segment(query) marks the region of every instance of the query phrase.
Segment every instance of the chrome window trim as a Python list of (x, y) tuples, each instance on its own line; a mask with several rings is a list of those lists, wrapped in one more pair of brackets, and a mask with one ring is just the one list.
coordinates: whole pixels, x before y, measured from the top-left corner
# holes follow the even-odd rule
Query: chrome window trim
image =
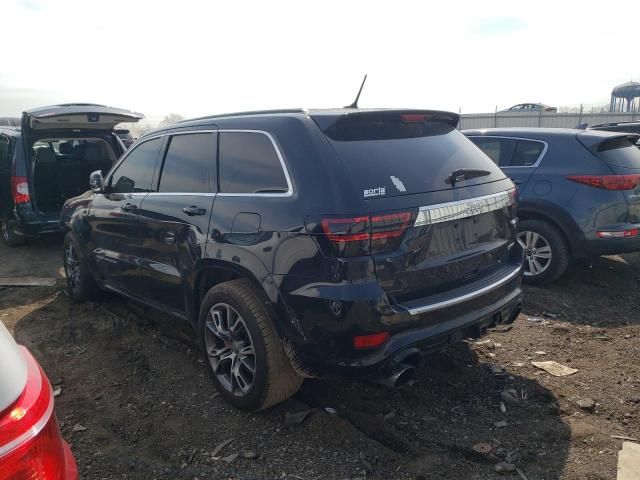
[(219, 129), (218, 133), (257, 133), (265, 135), (270, 141), (277, 155), (284, 173), (287, 184), (287, 192), (269, 193), (244, 193), (218, 192), (217, 195), (227, 197), (291, 197), (293, 194), (293, 187), (288, 169), (281, 152), (272, 134), (266, 131), (250, 129)]
[(150, 192), (146, 193), (142, 192), (135, 192), (142, 194), (150, 196), (196, 196), (211, 197), (215, 197), (218, 193), (208, 192)]
[(534, 164), (530, 165), (522, 166), (515, 166), (507, 165), (503, 166), (497, 165), (501, 168), (537, 168), (540, 164), (546, 154), (548, 150), (548, 142), (543, 140), (527, 138), (523, 137), (517, 137), (494, 135), (470, 135), (466, 138), (485, 138), (506, 139), (526, 141), (542, 143), (544, 146), (542, 151)]
[(155, 195), (192, 195), (213, 196), (236, 197), (291, 197), (293, 194), (293, 187), (288, 168), (279, 147), (276, 142), (272, 134), (264, 130), (248, 129), (202, 129), (198, 130), (191, 130), (172, 132), (166, 132), (155, 135), (148, 138), (143, 137), (136, 142), (114, 166), (105, 178), (110, 180), (113, 172), (115, 172), (120, 165), (137, 146), (143, 143), (157, 138), (161, 138), (169, 136), (202, 133), (256, 133), (265, 135), (270, 141), (279, 159), (287, 184), (287, 191), (275, 193), (231, 193), (219, 192), (215, 193), (211, 192), (206, 193), (184, 192), (133, 192), (134, 194)]
[(503, 285), (517, 276), (522, 271), (522, 266), (520, 265), (502, 278), (482, 288), (454, 298), (439, 302), (414, 308), (408, 308), (407, 311), (412, 315), (417, 315), (448, 307), (471, 300)]
[(461, 219), (498, 210), (511, 205), (512, 203), (509, 191), (503, 191), (493, 194), (450, 202), (419, 207), (419, 211), (413, 226), (415, 227), (434, 224), (448, 221)]

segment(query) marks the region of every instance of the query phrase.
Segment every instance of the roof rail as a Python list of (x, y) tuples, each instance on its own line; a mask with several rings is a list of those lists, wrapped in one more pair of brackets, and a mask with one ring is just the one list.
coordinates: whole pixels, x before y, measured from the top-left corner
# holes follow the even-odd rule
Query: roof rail
[(304, 113), (306, 110), (299, 108), (295, 109), (281, 109), (265, 110), (245, 111), (211, 115), (200, 117), (182, 120), (175, 123), (185, 123), (195, 121), (210, 119), (220, 118), (241, 116), (260, 115), (279, 114), (300, 113)]

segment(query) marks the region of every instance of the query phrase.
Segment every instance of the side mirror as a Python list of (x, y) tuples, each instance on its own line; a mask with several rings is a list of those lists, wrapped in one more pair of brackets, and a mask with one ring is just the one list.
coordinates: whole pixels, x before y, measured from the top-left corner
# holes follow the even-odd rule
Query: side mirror
[(102, 193), (104, 190), (104, 181), (101, 170), (96, 170), (91, 173), (89, 181), (91, 190), (95, 193)]

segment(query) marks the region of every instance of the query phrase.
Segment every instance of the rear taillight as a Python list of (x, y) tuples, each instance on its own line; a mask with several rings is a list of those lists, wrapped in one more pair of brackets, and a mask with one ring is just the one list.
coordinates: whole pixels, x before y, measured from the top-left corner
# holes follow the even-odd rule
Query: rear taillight
[(629, 175), (573, 175), (565, 177), (569, 180), (588, 186), (609, 190), (634, 190), (640, 183), (640, 174), (631, 174)]
[(416, 215), (411, 212), (394, 212), (381, 214), (352, 216), (328, 216), (323, 218), (320, 223), (321, 227), (321, 233), (318, 237), (324, 252), (332, 256), (346, 257), (363, 255), (393, 250), (399, 246), (407, 229), (412, 225)]
[(639, 230), (634, 228), (634, 229), (623, 230), (615, 231), (598, 231), (596, 235), (600, 238), (624, 238), (635, 237), (639, 234)]
[(30, 202), (30, 198), (28, 185), (27, 178), (22, 176), (13, 176), (12, 179), (12, 196), (15, 204), (18, 204)]
[(321, 242), (326, 252), (331, 256), (346, 257), (365, 255), (370, 252), (370, 216), (355, 216), (353, 217), (329, 217), (323, 218), (321, 222), (322, 232), (324, 236)]
[(371, 250), (375, 253), (394, 250), (399, 246), (403, 239), (406, 231), (414, 219), (410, 212), (401, 212), (395, 213), (371, 216)]
[(52, 480), (77, 478), (77, 469), (61, 436), (53, 409), (53, 393), (50, 385), (34, 358), (23, 348), (28, 363), (28, 379), (24, 391), (14, 404), (0, 414), (0, 479), (25, 480)]
[(375, 348), (379, 347), (388, 341), (391, 335), (387, 332), (381, 332), (379, 333), (371, 334), (367, 335), (355, 336), (353, 339), (354, 349), (368, 349)]

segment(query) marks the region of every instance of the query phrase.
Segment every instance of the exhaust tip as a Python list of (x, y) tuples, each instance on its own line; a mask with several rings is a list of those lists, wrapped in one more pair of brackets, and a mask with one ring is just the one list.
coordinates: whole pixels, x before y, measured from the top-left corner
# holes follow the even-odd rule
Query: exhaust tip
[(395, 379), (394, 388), (398, 388), (403, 386), (407, 384), (415, 378), (415, 368), (411, 366), (406, 366), (399, 371)]

